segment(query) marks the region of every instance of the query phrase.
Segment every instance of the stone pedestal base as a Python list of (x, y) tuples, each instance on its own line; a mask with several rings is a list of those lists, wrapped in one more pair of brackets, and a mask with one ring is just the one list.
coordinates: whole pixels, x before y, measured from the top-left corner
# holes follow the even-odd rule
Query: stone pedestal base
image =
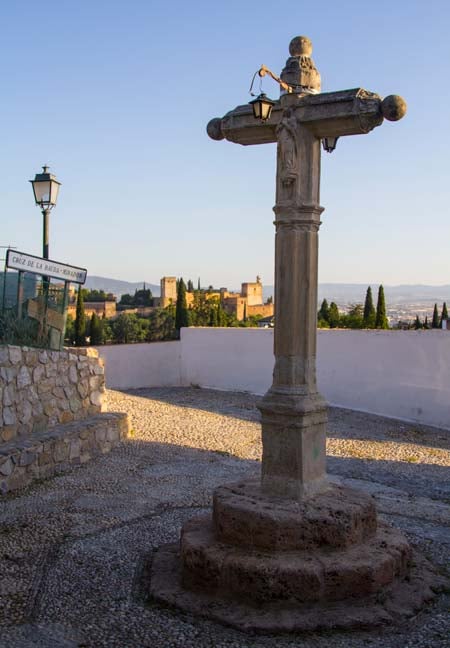
[(158, 549), (152, 561), (150, 592), (155, 599), (245, 630), (275, 632), (371, 626), (412, 614), (433, 595), (431, 587), (440, 584), (429, 563), (414, 554), (406, 539), (398, 530), (377, 522), (374, 504), (370, 496), (345, 488), (332, 486), (325, 492), (303, 503), (262, 495), (257, 482), (246, 482), (218, 488), (215, 492), (213, 517), (202, 516), (189, 521), (183, 527), (180, 545), (171, 545)]

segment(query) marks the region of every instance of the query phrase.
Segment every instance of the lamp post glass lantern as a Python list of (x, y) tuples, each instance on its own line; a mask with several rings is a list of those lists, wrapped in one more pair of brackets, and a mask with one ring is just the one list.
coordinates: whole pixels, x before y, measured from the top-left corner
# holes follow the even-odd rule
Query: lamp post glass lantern
[(340, 137), (326, 137), (322, 139), (322, 142), (323, 148), (326, 152), (331, 153), (335, 150), (337, 142), (339, 138)]
[(43, 166), (43, 172), (36, 174), (34, 180), (30, 180), (33, 188), (35, 203), (40, 206), (43, 216), (43, 257), (49, 259), (49, 215), (50, 211), (56, 204), (61, 183), (56, 179), (55, 175), (51, 174), (47, 166)]
[(265, 93), (261, 93), (257, 98), (249, 102), (252, 106), (253, 112), (255, 119), (259, 119), (263, 122), (267, 121), (271, 117), (272, 108), (276, 102), (269, 98)]

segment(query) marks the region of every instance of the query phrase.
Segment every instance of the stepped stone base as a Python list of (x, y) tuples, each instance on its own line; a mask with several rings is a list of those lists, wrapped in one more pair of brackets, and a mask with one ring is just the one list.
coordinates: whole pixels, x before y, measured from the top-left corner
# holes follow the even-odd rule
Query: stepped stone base
[(203, 516), (188, 521), (183, 528), (180, 544), (162, 547), (154, 555), (151, 571), (150, 592), (154, 599), (244, 630), (276, 632), (374, 626), (413, 614), (434, 595), (432, 589), (443, 584), (427, 561), (414, 553), (404, 536), (398, 531), (383, 523), (377, 524), (375, 508), (371, 497), (350, 489), (332, 486), (324, 493), (301, 502), (264, 496), (255, 481), (218, 487), (214, 494), (213, 517)]
[(0, 495), (28, 486), (34, 479), (45, 478), (63, 471), (72, 465), (84, 463), (101, 454), (107, 453), (127, 437), (129, 430), (127, 413), (108, 413), (99, 414), (70, 423), (57, 425), (43, 432), (35, 433), (30, 438), (18, 439), (0, 445)]

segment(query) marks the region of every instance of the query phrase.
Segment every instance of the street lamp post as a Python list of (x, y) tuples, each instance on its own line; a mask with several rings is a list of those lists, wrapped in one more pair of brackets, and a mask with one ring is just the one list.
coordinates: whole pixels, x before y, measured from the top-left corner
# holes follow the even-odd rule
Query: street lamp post
[(54, 175), (49, 172), (49, 168), (45, 165), (42, 173), (36, 174), (34, 180), (30, 180), (32, 185), (36, 204), (40, 206), (43, 216), (43, 258), (49, 259), (49, 217), (51, 209), (56, 205), (59, 189), (61, 184)]

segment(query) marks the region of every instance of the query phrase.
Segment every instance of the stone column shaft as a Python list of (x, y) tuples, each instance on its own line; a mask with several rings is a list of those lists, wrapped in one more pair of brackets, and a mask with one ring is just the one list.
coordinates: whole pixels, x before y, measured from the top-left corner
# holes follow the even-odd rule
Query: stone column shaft
[(277, 201), (274, 211), (276, 216), (275, 271), (275, 319), (274, 342), (275, 364), (272, 386), (261, 403), (263, 452), (262, 469), (262, 489), (268, 494), (300, 498), (326, 488), (325, 468), (326, 406), (316, 387), (316, 350), (318, 255), (318, 230), (323, 209), (319, 203), (320, 169), (320, 141), (295, 119), (295, 114), (288, 107), (278, 128)]

